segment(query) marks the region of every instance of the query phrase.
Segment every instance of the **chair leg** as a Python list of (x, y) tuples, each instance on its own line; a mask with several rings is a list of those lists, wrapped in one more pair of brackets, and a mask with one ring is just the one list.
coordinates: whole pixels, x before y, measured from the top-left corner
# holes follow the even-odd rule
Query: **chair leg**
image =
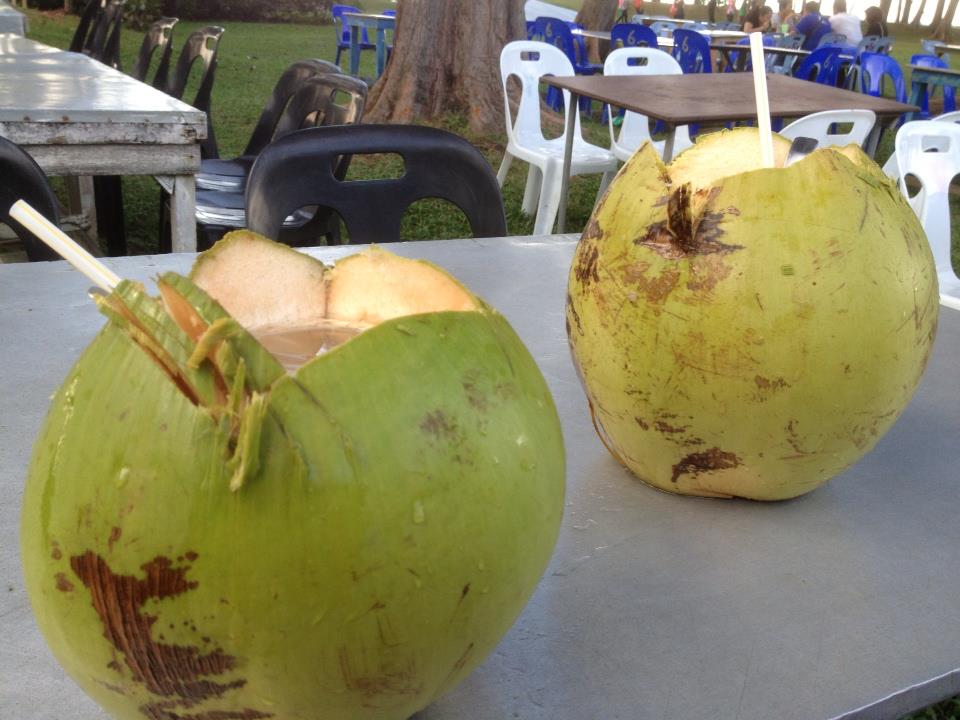
[(603, 173), (597, 195), (596, 202), (600, 200), (606, 191), (616, 174), (617, 170), (610, 170)]
[(542, 173), (539, 168), (532, 164), (528, 167), (528, 173), (522, 205), (522, 212), (527, 215), (532, 215), (537, 211), (538, 203), (542, 188)]
[(505, 153), (500, 167), (497, 174), (497, 181), (500, 188), (502, 189), (514, 157), (505, 151)]
[(538, 235), (550, 234), (554, 227), (559, 207), (562, 182), (561, 164), (554, 162), (549, 162), (543, 170), (539, 205), (534, 225), (533, 234)]
[(343, 48), (338, 44), (336, 56), (334, 65), (335, 64), (339, 66), (340, 64), (340, 59)]

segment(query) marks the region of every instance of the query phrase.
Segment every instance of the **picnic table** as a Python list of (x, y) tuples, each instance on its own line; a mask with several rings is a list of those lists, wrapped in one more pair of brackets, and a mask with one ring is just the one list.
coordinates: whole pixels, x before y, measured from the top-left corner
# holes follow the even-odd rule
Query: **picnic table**
[[(913, 105), (919, 105), (921, 98), (935, 87), (951, 87), (960, 89), (960, 70), (947, 68), (937, 68), (910, 64), (911, 76), (911, 91), (909, 102)], [(908, 119), (915, 119), (915, 113), (911, 113)]]
[(386, 31), (395, 29), (396, 21), (396, 16), (372, 13), (343, 12), (342, 19), (346, 27), (350, 28), (350, 74), (358, 77), (361, 48), (361, 34), (364, 28), (375, 31), (376, 59), (376, 76), (379, 77), (383, 73), (387, 59)]
[(8, 4), (0, 0), (0, 33), (8, 33), (22, 36), (26, 34), (28, 27), (26, 16)]
[[(571, 92), (571, 105), (576, 108), (580, 97), (586, 97), (639, 113), (663, 122), (668, 127), (664, 150), (664, 161), (672, 159), (675, 129), (679, 125), (694, 123), (709, 125), (756, 119), (756, 104), (752, 73), (727, 73), (698, 73), (678, 75), (614, 76), (545, 76), (543, 80), (546, 84)], [(841, 109), (871, 109), (877, 114), (877, 124), (864, 149), (872, 156), (876, 149), (882, 129), (896, 123), (902, 114), (918, 110), (916, 106), (776, 74), (767, 74), (771, 118), (798, 118), (818, 111)], [(558, 222), (558, 232), (564, 231), (575, 113), (569, 113), (567, 117), (565, 150)]]
[[(960, 313), (941, 308), (938, 336), (919, 390), (895, 426), (868, 455), (825, 486), (796, 500), (772, 503), (685, 497), (658, 492), (635, 479), (615, 461), (598, 439), (569, 354), (564, 327), (564, 297), (575, 237), (541, 236), (392, 244), (389, 249), (445, 267), (504, 314), (541, 366), (560, 412), (568, 458), (566, 507), (556, 551), (532, 599), (498, 647), (466, 681), (417, 716), (417, 720), (566, 720), (570, 719), (747, 720), (890, 720), (956, 692), (960, 676), (960, 626), (958, 622), (960, 524), (956, 520), (960, 389), (955, 365), (960, 352)], [(85, 295), (90, 282), (62, 262), (0, 265), (0, 368), (0, 580), (0, 611), (4, 641), (0, 645), (0, 717), (28, 720), (106, 720), (106, 716), (63, 674), (36, 628), (23, 586), (18, 545), (20, 499), (31, 448), (52, 394), (104, 321)], [(107, 264), (125, 278), (146, 281), (167, 270), (188, 271), (192, 254), (107, 258)], [(307, 249), (307, 253), (330, 262), (361, 247)]]
[(197, 141), (206, 137), (206, 121), (204, 113), (120, 72), (81, 54), (67, 52), (15, 36), (0, 35), (0, 134), (24, 148), (48, 175), (86, 176), (97, 175), (166, 175), (171, 189), (172, 242), (174, 251), (196, 250), (195, 209), (195, 175), (200, 167), (200, 147)]

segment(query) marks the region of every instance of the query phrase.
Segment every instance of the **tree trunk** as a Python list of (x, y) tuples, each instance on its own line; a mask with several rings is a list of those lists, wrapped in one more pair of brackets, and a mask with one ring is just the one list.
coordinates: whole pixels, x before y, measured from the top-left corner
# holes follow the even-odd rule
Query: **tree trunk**
[(892, 4), (892, 0), (880, 0), (879, 7), (881, 11), (881, 15), (885, 21), (888, 17)]
[(950, 0), (947, 10), (937, 27), (933, 28), (933, 38), (945, 42), (949, 43), (951, 36), (951, 26), (957, 10), (959, 0)]
[(364, 118), (366, 122), (406, 122), (438, 120), (448, 115), (462, 115), (473, 132), (484, 134), (504, 132), (503, 97), (499, 67), (500, 52), (507, 42), (525, 37), (523, 0), (405, 0), (398, 4), (394, 47), (384, 73), (371, 89)]
[(909, 24), (914, 27), (919, 26), (921, 17), (925, 9), (926, 0), (920, 0), (919, 6), (913, 19)]
[(933, 17), (928, 28), (928, 31), (932, 32), (939, 26), (943, 18), (944, 0), (938, 0), (935, 8)]
[[(617, 0), (584, 0), (583, 4), (576, 17), (576, 22), (586, 29), (606, 31), (611, 29), (616, 20)], [(605, 55), (609, 49), (607, 41), (602, 42), (594, 38), (588, 38), (586, 43), (589, 62), (597, 63), (601, 62), (601, 55)]]
[(909, 15), (911, 7), (911, 0), (902, 0), (902, 10), (898, 17), (897, 23), (905, 25), (908, 23)]

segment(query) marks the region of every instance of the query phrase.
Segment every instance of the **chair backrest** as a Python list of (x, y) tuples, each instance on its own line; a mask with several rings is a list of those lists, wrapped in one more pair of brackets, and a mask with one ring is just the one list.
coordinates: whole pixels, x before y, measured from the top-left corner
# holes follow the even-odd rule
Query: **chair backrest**
[(310, 79), (320, 75), (340, 73), (340, 68), (331, 62), (319, 59), (309, 59), (296, 62), (286, 69), (275, 85), (270, 98), (262, 111), (245, 149), (242, 155), (251, 156), (256, 155), (274, 139), (278, 123), (292, 96)]
[(178, 23), (178, 18), (165, 17), (153, 22), (145, 34), (140, 47), (137, 60), (130, 75), (139, 80), (145, 82), (147, 77), (151, 61), (155, 53), (159, 52), (159, 61), (154, 77), (154, 87), (164, 88), (167, 84), (170, 59), (172, 55), (172, 39), (174, 27)]
[(820, 36), (817, 47), (834, 46), (845, 46), (849, 45), (847, 36), (844, 34), (830, 31), (832, 32), (826, 32)]
[(899, 102), (907, 103), (907, 93), (904, 75), (899, 65), (895, 59), (885, 54), (879, 53), (863, 53), (860, 57), (862, 92), (879, 97), (883, 96), (883, 87), (884, 77), (889, 78), (893, 85), (896, 98)]
[(861, 39), (856, 48), (858, 57), (861, 52), (883, 52), (889, 54), (892, 44), (891, 38), (886, 37), (882, 37), (878, 35), (867, 35)]
[[(603, 72), (604, 76), (623, 75), (679, 75), (683, 73), (679, 64), (670, 54), (655, 48), (643, 47), (626, 47), (613, 50), (605, 60)], [(635, 146), (650, 138), (648, 117), (627, 110), (624, 115), (620, 131), (620, 138), (630, 137), (636, 139)], [(612, 144), (618, 140), (614, 135), (613, 115), (611, 112), (609, 125)]]
[[(331, 7), (331, 16), (338, 44), (347, 47), (350, 43), (350, 28), (345, 25), (342, 18), (343, 13), (362, 13), (361, 9), (355, 6), (339, 4), (333, 4)], [(366, 27), (361, 27), (361, 42), (366, 43), (370, 42), (369, 41)]]
[(799, 65), (794, 71), (793, 76), (800, 79), (808, 80), (827, 85), (836, 85), (839, 71), (839, 49), (835, 47), (821, 47), (811, 52)]
[(106, 0), (89, 0), (81, 14), (78, 25), (75, 31), (68, 49), (71, 52), (82, 52), (87, 43), (91, 29), (106, 3)]
[[(410, 205), (421, 199), (438, 198), (452, 202), (464, 212), (476, 238), (506, 235), (506, 224), (501, 195), (494, 173), (481, 153), (463, 138), (433, 127), (393, 125), (353, 125), (312, 128), (298, 131), (272, 142), (258, 157), (251, 170), (246, 189), (246, 218), (249, 229), (273, 238), (277, 238), (284, 219), (300, 208), (314, 205), (335, 210), (344, 221), (352, 243), (389, 242), (399, 240), (402, 216)], [(334, 166), (342, 155), (397, 153), (405, 163), (401, 177), (375, 180), (342, 180), (335, 177)]]
[[(798, 137), (808, 137), (818, 140), (818, 147), (841, 146), (852, 144), (863, 146), (876, 121), (876, 116), (873, 111), (860, 109), (849, 109), (818, 112), (795, 120), (780, 131), (781, 135), (792, 140)], [(850, 125), (850, 129), (840, 132), (840, 126)]]
[(677, 27), (673, 34), (674, 45), (672, 55), (679, 63), (684, 73), (712, 73), (711, 55), (708, 38), (698, 32)]
[(119, 67), (120, 36), (123, 18), (123, 7), (125, 0), (107, 0), (100, 13), (96, 15), (84, 45), (82, 52), (111, 67)]
[(566, 21), (555, 18), (546, 18), (543, 25), (544, 29), (544, 38), (543, 42), (554, 46), (563, 51), (570, 61), (572, 65), (577, 66), (579, 59), (576, 45), (570, 26)]
[(679, 26), (677, 23), (666, 21), (654, 21), (647, 27), (659, 37), (672, 37), (673, 33)]
[(32, 233), (10, 217), (9, 210), (18, 199), (23, 199), (53, 223), (59, 226), (59, 215), (57, 199), (44, 173), (30, 155), (12, 142), (0, 136), (0, 222), (7, 224), (16, 234), (22, 243), (30, 261), (59, 259), (59, 255), (38, 239)]
[(921, 48), (923, 53), (936, 55), (938, 50), (947, 44), (939, 40), (921, 39)]
[[(745, 48), (744, 50), (728, 51), (729, 63), (725, 66), (724, 71), (729, 72), (734, 71), (738, 63), (740, 52), (744, 52), (746, 56), (743, 67), (746, 72), (752, 70), (752, 57), (749, 49)], [(763, 46), (775, 46), (775, 38), (769, 34), (762, 34), (761, 39)], [(750, 37), (738, 39), (735, 45), (740, 46), (749, 46), (750, 42)], [(765, 58), (765, 66), (770, 66), (776, 56), (768, 54)]]
[[(906, 122), (897, 132), (895, 146), (901, 189), (916, 213), (926, 233), (935, 260), (938, 273), (955, 276), (951, 263), (950, 250), (951, 241), (949, 191), (951, 180), (960, 173), (960, 124), (935, 120)], [(915, 178), (921, 185), (921, 191), (911, 198), (904, 180), (909, 176)]]
[(611, 38), (610, 43), (611, 49), (616, 49), (620, 47), (640, 47), (642, 46), (654, 48), (658, 48), (658, 39), (656, 33), (647, 26), (631, 23), (618, 23), (613, 26), (611, 30)]
[(359, 124), (363, 114), (368, 90), (366, 83), (355, 77), (337, 73), (323, 73), (304, 79), (291, 95), (275, 125), (274, 132), (271, 142), (303, 128), (336, 125)]
[[(504, 46), (500, 56), (500, 67), (503, 92), (507, 136), (511, 140), (523, 143), (521, 138), (534, 138), (540, 145), (544, 139), (541, 124), (541, 99), (539, 87), (541, 77), (548, 75), (559, 76), (569, 76), (574, 74), (573, 66), (566, 54), (550, 44), (534, 41), (514, 41)], [(519, 81), (521, 94), (515, 119), (512, 119), (508, 94), (508, 79), (513, 76)], [(565, 115), (570, 112), (570, 93), (564, 89), (563, 94)], [(579, 113), (575, 113), (575, 140), (580, 134), (580, 122)]]
[(211, 100), (217, 62), (217, 54), (220, 40), (224, 32), (224, 28), (217, 26), (207, 26), (190, 34), (185, 42), (178, 59), (173, 75), (169, 80), (167, 94), (181, 100), (194, 62), (201, 62), (201, 73), (199, 87), (196, 95), (190, 105), (206, 113), (207, 119), (207, 137), (201, 144), (201, 153), (204, 158), (212, 158), (218, 156), (211, 111)]
[(792, 33), (777, 38), (776, 42), (776, 46), (791, 49), (799, 49), (803, 44), (805, 37), (804, 35), (797, 33)]

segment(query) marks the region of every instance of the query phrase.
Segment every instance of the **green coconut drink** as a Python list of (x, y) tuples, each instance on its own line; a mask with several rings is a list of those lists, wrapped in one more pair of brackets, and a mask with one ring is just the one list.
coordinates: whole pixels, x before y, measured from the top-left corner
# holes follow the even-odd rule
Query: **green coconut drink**
[(771, 500), (794, 497), (817, 487), (868, 452), (906, 406), (923, 372), (934, 338), (938, 313), (937, 274), (921, 225), (895, 186), (859, 148), (823, 148), (787, 168), (782, 166), (790, 143), (777, 135), (775, 168), (761, 169), (759, 142), (755, 129), (710, 134), (665, 167), (651, 147), (643, 147), (622, 169), (590, 221), (579, 244), (570, 273), (567, 318), (569, 340), (600, 434), (613, 454), (642, 481), (676, 493)]
[(167, 273), (158, 280), (162, 301), (126, 280), (98, 304), (110, 320), (79, 360), (56, 395), (35, 448), (24, 498), (22, 544), (27, 588), (42, 632), (64, 668), (100, 705), (117, 718), (220, 720), (407, 717), (462, 680), (494, 647), (527, 602), (553, 550), (563, 506), (564, 458), (559, 422), (547, 387), (532, 358), (504, 319), (440, 269), (374, 249), (326, 267), (304, 255), (245, 233), (237, 233), (200, 258), (190, 278)]

